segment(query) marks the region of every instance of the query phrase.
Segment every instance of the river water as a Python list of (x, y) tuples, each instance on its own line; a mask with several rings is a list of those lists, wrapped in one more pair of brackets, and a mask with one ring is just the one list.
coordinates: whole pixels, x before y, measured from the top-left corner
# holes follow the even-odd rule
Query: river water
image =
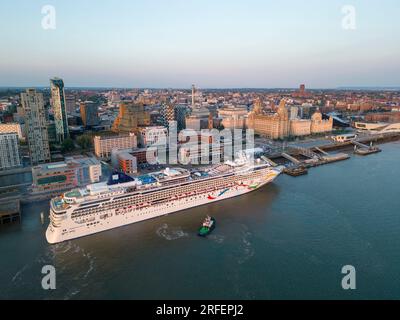
[[(311, 169), (308, 175), (295, 178), (282, 175), (272, 184), (244, 196), (196, 208), (55, 245), (48, 245), (44, 236), (46, 225), (41, 224), (39, 216), (42, 211), (48, 212), (48, 202), (23, 205), (22, 224), (0, 229), (0, 298), (71, 299), (263, 299), (400, 299), (400, 142), (382, 145), (383, 152), (365, 157), (353, 156), (349, 160)], [(56, 267), (56, 290), (44, 291), (41, 286), (41, 269), (46, 263)], [(341, 286), (343, 265), (353, 265), (356, 270), (356, 290), (344, 291)], [(200, 238), (195, 233), (207, 213), (217, 219), (217, 227), (208, 238)]]

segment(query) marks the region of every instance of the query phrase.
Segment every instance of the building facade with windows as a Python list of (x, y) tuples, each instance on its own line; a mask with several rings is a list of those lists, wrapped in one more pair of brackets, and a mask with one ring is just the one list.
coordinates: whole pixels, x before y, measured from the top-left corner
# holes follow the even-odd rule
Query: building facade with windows
[(111, 160), (113, 168), (126, 174), (133, 174), (137, 173), (137, 161), (136, 157), (131, 154), (132, 150), (129, 149), (125, 150), (118, 150), (114, 149), (113, 151), (112, 149)]
[(100, 161), (93, 157), (76, 156), (64, 158), (66, 161), (39, 165), (32, 167), (32, 189), (34, 193), (47, 192), (52, 192), (70, 189), (88, 184), (99, 182), (102, 173)]
[(72, 114), (75, 113), (76, 109), (76, 96), (74, 95), (67, 95), (65, 101), (66, 99), (66, 110), (68, 114)]
[(197, 106), (196, 107), (192, 107), (192, 109), (190, 115), (187, 115), (185, 119), (186, 129), (190, 129), (192, 130), (199, 131), (202, 129), (207, 129), (209, 126), (210, 111), (205, 107)]
[(323, 133), (332, 131), (333, 125), (333, 119), (331, 116), (328, 120), (323, 120), (321, 112), (320, 112), (318, 108), (317, 111), (312, 115), (311, 120), (311, 133), (314, 134)]
[(42, 163), (51, 162), (47, 123), (42, 93), (37, 93), (35, 89), (27, 89), (25, 93), (21, 93), (21, 103), (24, 111), (25, 123), (25, 134), (28, 144), (30, 157), (32, 166)]
[(85, 101), (87, 102), (82, 102), (80, 105), (80, 112), (83, 124), (86, 127), (90, 127), (95, 126), (99, 124), (98, 109), (97, 105), (94, 102), (90, 101)]
[(241, 129), (245, 128), (247, 115), (248, 113), (247, 108), (244, 106), (239, 106), (237, 107), (230, 105), (222, 108), (218, 110), (218, 116), (221, 120), (222, 119), (221, 123), (224, 128), (232, 130), (237, 129)]
[(21, 164), (19, 152), (18, 137), (17, 133), (0, 133), (0, 170), (4, 170), (16, 168), (21, 166)]
[(289, 122), (289, 114), (286, 108), (284, 99), (282, 100), (276, 113), (270, 114), (265, 114), (262, 109), (261, 102), (257, 101), (253, 110), (249, 115), (248, 124), (249, 129), (253, 129), (256, 134), (259, 134), (271, 139), (283, 139), (289, 136), (290, 125)]
[(54, 78), (50, 80), (51, 100), (54, 113), (54, 118), (56, 126), (57, 141), (60, 143), (64, 141), (65, 139), (69, 138), (69, 134), (67, 116), (66, 104), (64, 88), (64, 83), (62, 79), (58, 78)]
[(166, 145), (168, 140), (168, 130), (166, 127), (162, 126), (151, 126), (149, 127), (144, 127), (139, 129), (138, 136), (138, 141), (141, 146), (145, 148), (150, 146), (159, 144), (162, 145)]
[(163, 103), (161, 106), (160, 112), (161, 122), (162, 126), (169, 128), (171, 122), (175, 121), (175, 109), (173, 104), (169, 102), (170, 103)]
[(119, 133), (124, 133), (137, 132), (138, 127), (145, 126), (150, 126), (150, 115), (145, 109), (144, 105), (140, 103), (139, 104), (130, 102), (121, 102), (118, 115), (115, 120), (112, 127), (112, 131)]
[(17, 133), (19, 140), (23, 140), (24, 138), (22, 133), (21, 126), (19, 123), (0, 123), (0, 133)]
[(100, 158), (105, 159), (110, 159), (112, 150), (115, 149), (133, 149), (137, 147), (137, 137), (133, 132), (128, 134), (117, 135), (95, 136), (94, 139), (94, 147), (95, 155)]
[(188, 112), (188, 108), (186, 105), (180, 104), (176, 104), (174, 110), (174, 117), (177, 123), (177, 128), (178, 132), (186, 128), (186, 116)]

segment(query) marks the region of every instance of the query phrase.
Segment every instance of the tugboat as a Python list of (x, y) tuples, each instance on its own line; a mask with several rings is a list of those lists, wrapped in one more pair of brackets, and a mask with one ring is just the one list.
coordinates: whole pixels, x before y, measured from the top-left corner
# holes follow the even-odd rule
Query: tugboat
[(204, 237), (211, 233), (214, 228), (215, 228), (216, 220), (213, 218), (209, 216), (207, 216), (199, 230), (198, 235)]

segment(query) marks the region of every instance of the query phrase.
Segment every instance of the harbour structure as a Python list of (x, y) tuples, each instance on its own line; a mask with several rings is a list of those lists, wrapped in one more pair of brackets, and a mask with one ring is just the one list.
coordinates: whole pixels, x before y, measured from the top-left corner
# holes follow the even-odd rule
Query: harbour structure
[(365, 131), (371, 134), (381, 134), (396, 133), (400, 133), (400, 122), (395, 123), (373, 122), (356, 122), (354, 125), (355, 128), (360, 131)]
[(189, 170), (182, 168), (166, 168), (165, 170), (135, 177), (135, 178), (119, 173), (112, 174), (107, 182), (92, 184), (80, 189), (75, 189), (65, 193), (60, 197), (53, 198), (50, 203), (50, 223), (46, 232), (46, 238), (49, 243), (56, 243), (84, 236), (178, 211), (242, 195), (260, 188), (275, 179), (282, 171), (282, 167), (271, 167), (270, 164), (261, 159), (254, 160), (242, 153), (236, 160), (211, 166), (203, 170)]
[(373, 146), (373, 142), (371, 141), (369, 146), (364, 144), (357, 141), (351, 141), (354, 146), (354, 153), (359, 155), (363, 155), (363, 156), (375, 153), (378, 153), (382, 151), (381, 149), (375, 146)]
[(101, 176), (101, 164), (95, 157), (74, 156), (65, 158), (66, 161), (47, 164), (43, 164), (32, 167), (32, 189), (33, 193), (37, 193), (61, 191), (88, 184), (98, 182)]

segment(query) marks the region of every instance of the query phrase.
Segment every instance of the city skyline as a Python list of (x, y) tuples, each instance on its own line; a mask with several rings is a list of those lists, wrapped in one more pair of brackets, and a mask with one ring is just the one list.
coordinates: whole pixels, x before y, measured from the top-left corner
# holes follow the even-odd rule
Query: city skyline
[[(71, 90), (145, 90), (178, 90), (191, 91), (191, 86), (181, 87), (152, 87), (112, 86), (113, 85), (105, 86), (97, 86), (93, 85), (83, 86), (71, 86), (65, 85), (64, 89)], [(361, 91), (396, 91), (400, 90), (400, 85), (386, 86), (349, 86), (327, 87), (310, 87), (306, 85), (305, 90), (317, 91), (320, 90), (327, 91), (331, 90), (336, 91), (346, 91), (350, 90)], [(299, 83), (297, 86), (289, 87), (248, 87), (244, 86), (240, 87), (222, 87), (218, 86), (212, 87), (197, 87), (197, 89), (206, 91), (211, 90), (229, 90), (233, 91), (238, 90), (245, 90), (249, 91), (254, 90), (268, 90), (272, 91), (277, 90), (282, 90), (295, 91), (299, 90)], [(49, 89), (51, 85), (36, 85), (13, 86), (0, 86), (0, 90), (12, 89), (19, 90), (33, 89), (42, 90)]]
[(178, 318), (218, 317), (251, 318), (253, 314), (265, 314), (270, 309), (255, 310), (247, 301), (310, 300), (397, 300), (400, 290), (398, 243), (400, 239), (398, 188), (400, 145), (400, 0), (245, 0), (79, 0), (15, 0), (2, 3), (0, 14), (0, 247), (2, 254), (0, 300), (113, 300), (140, 301), (135, 313)]
[[(0, 87), (35, 87), (48, 86), (48, 79), (56, 75), (63, 78), (68, 87), (165, 88), (187, 88), (195, 81), (200, 88), (297, 88), (299, 83), (306, 83), (308, 88), (369, 87), (398, 87), (400, 83), (400, 44), (393, 40), (400, 30), (400, 24), (396, 19), (400, 10), (395, 1), (352, 1), (355, 11), (355, 29), (347, 30), (341, 25), (346, 14), (342, 10), (345, 3), (336, 0), (329, 3), (312, 2), (300, 3), (288, 0), (281, 4), (270, 1), (251, 1), (246, 3), (181, 1), (174, 0), (167, 3), (160, 1), (123, 1), (101, 4), (92, 1), (69, 3), (58, 1), (33, 3), (22, 1), (3, 4), (0, 22), (3, 32), (0, 39), (5, 45), (0, 55)], [(41, 23), (44, 16), (41, 11), (44, 5), (53, 5), (56, 13), (56, 29), (44, 30)]]

